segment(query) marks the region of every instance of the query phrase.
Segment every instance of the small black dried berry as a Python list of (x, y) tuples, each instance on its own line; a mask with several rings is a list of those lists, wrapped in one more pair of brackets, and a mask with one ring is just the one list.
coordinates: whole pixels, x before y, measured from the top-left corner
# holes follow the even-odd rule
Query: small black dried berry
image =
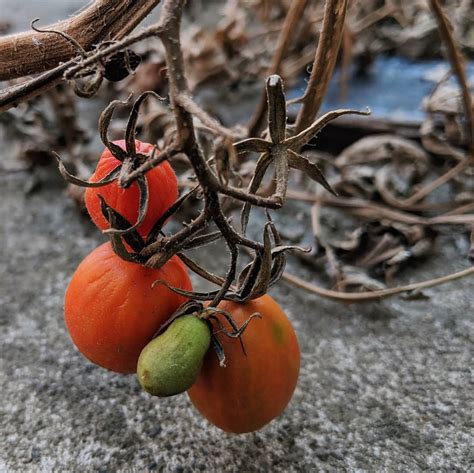
[(108, 58), (105, 62), (105, 70), (104, 75), (109, 81), (116, 82), (120, 81), (125, 78), (133, 71), (137, 68), (141, 61), (141, 57), (132, 50), (127, 50), (125, 51), (119, 51)]

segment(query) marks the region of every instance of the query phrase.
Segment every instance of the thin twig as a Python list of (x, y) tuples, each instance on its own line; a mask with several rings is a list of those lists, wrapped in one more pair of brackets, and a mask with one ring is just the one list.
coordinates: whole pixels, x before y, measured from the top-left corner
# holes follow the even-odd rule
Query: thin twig
[(459, 162), (459, 163), (448, 171), (431, 182), (416, 192), (408, 198), (401, 201), (403, 206), (410, 206), (414, 204), (431, 193), (442, 185), (448, 182), (453, 178), (459, 174), (469, 166), (471, 160), (469, 156), (466, 156), (464, 160)]
[(232, 142), (238, 141), (238, 140), (243, 138), (243, 136), (237, 135), (234, 131), (229, 129), (222, 125), (201, 108), (190, 96), (181, 94), (176, 97), (178, 103), (191, 114), (195, 116), (207, 127), (219, 136), (224, 137)]
[(305, 280), (286, 272), (283, 274), (282, 279), (287, 281), (296, 286), (323, 297), (351, 303), (382, 299), (406, 292), (425, 289), (450, 282), (455, 280), (474, 275), (474, 266), (461, 271), (437, 278), (410, 284), (393, 288), (371, 291), (352, 293), (331, 290), (320, 287), (308, 282)]
[(383, 6), (377, 9), (370, 12), (363, 18), (351, 25), (351, 30), (354, 35), (357, 35), (374, 24), (388, 16), (392, 15), (397, 10), (397, 6), (391, 2), (385, 2)]
[(319, 202), (331, 206), (345, 208), (361, 216), (368, 218), (386, 219), (400, 222), (408, 224), (429, 226), (445, 224), (462, 225), (470, 224), (474, 223), (474, 215), (446, 214), (434, 217), (423, 217), (384, 206), (380, 204), (377, 204), (365, 199), (355, 198), (334, 197), (329, 195), (319, 196), (305, 192), (296, 191), (291, 189), (287, 193), (287, 197), (291, 199), (314, 203)]
[[(284, 23), (278, 38), (276, 48), (269, 71), (269, 75), (280, 73), (281, 64), (288, 50), (295, 29), (300, 21), (309, 0), (295, 0), (291, 2), (289, 10), (285, 18)], [(258, 136), (261, 130), (267, 111), (267, 97), (264, 90), (261, 95), (260, 100), (249, 124), (249, 136)]]
[(301, 100), (302, 105), (296, 120), (296, 134), (309, 126), (314, 119), (321, 105), (334, 69), (343, 34), (345, 17), (347, 9), (348, 0), (326, 0), (324, 17), (322, 30), (320, 36), (310, 78), (305, 92)]
[(449, 20), (440, 5), (438, 0), (430, 0), (430, 5), (432, 10), (436, 17), (439, 27), (441, 37), (447, 49), (449, 61), (457, 79), (462, 93), (464, 110), (467, 123), (466, 123), (469, 140), (469, 146), (471, 158), (474, 154), (474, 112), (472, 98), (466, 76), (464, 59), (455, 39), (452, 32), (453, 28)]

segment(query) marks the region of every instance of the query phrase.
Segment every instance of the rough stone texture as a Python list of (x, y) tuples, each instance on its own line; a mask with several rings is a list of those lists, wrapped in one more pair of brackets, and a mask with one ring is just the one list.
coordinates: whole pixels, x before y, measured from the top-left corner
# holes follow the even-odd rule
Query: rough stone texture
[[(81, 471), (154, 470), (170, 472), (199, 471), (422, 471), (467, 471), (472, 465), (472, 357), (473, 353), (472, 278), (426, 291), (429, 300), (408, 301), (398, 298), (383, 302), (348, 307), (316, 297), (282, 283), (272, 293), (293, 319), (302, 347), (302, 368), (298, 388), (286, 413), (259, 432), (240, 436), (228, 435), (211, 426), (196, 413), (185, 395), (163, 400), (154, 399), (141, 392), (135, 377), (112, 374), (87, 362), (72, 346), (62, 320), (63, 293), (78, 262), (99, 243), (101, 236), (86, 220), (80, 218), (71, 201), (63, 196), (59, 181), (49, 173), (42, 176), (43, 189), (29, 196), (23, 194), (29, 178), (25, 173), (1, 178), (0, 195), (1, 240), (0, 335), (1, 348), (0, 471)], [(407, 272), (406, 276), (413, 280), (462, 268), (466, 264), (446, 236), (446, 256)], [(312, 279), (313, 275), (293, 261), (291, 270)], [(223, 264), (213, 251), (212, 259), (216, 267)]]

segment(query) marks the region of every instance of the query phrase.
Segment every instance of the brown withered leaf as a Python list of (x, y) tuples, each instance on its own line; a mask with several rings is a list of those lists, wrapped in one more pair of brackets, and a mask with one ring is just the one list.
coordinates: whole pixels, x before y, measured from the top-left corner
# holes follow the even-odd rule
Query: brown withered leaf
[(123, 88), (134, 93), (140, 94), (146, 91), (151, 90), (159, 94), (163, 94), (164, 89), (167, 84), (166, 69), (164, 59), (159, 60), (157, 59), (152, 61), (143, 63), (137, 68), (136, 72), (125, 81)]
[(229, 0), (226, 4), (222, 11), (224, 17), (219, 23), (217, 28), (214, 34), (215, 38), (221, 46), (226, 55), (230, 58), (241, 54), (242, 49), (248, 41), (247, 14), (243, 8), (239, 5), (237, 0)]
[(427, 256), (433, 247), (434, 233), (428, 228), (418, 225), (407, 225), (399, 223), (388, 224), (376, 221), (357, 228), (351, 232), (342, 240), (331, 240), (330, 244), (326, 243), (325, 251), (329, 263), (332, 259), (331, 267), (337, 267), (339, 276), (334, 278), (334, 271), (330, 272), (333, 278), (338, 280), (344, 279), (345, 266), (356, 267), (371, 277), (383, 277), (388, 283), (397, 272), (411, 261)]
[(424, 145), (432, 152), (447, 156), (458, 155), (463, 153), (462, 148), (467, 146), (469, 138), (466, 133), (465, 126), (462, 121), (464, 114), (461, 93), (458, 86), (451, 83), (445, 83), (441, 78), (432, 94), (425, 99), (423, 103), (427, 116), (421, 130)]
[(413, 186), (421, 182), (427, 174), (429, 166), (429, 159), (427, 153), (416, 143), (410, 140), (393, 135), (385, 134), (364, 137), (345, 149), (335, 160), (335, 164), (339, 167), (341, 174), (340, 181), (335, 185), (336, 191), (342, 195), (367, 198), (372, 200), (380, 198), (389, 204), (397, 206), (400, 198), (408, 197), (411, 193)]
[(406, 161), (414, 161), (420, 166), (426, 166), (428, 159), (427, 153), (415, 142), (395, 135), (387, 134), (381, 134), (379, 135), (372, 135), (362, 138), (341, 152), (334, 162), (340, 168), (353, 165), (378, 163), (376, 164), (382, 164), (387, 161), (399, 163)]
[(351, 292), (386, 289), (387, 286), (380, 281), (368, 275), (367, 272), (360, 268), (348, 265), (343, 265), (341, 268), (341, 276), (332, 289), (346, 292), (350, 291)]
[(228, 59), (220, 43), (216, 41), (215, 35), (213, 33), (196, 26), (191, 26), (184, 32), (182, 41), (185, 63), (189, 72), (188, 77), (189, 88), (192, 90), (207, 81), (231, 77), (232, 74), (228, 66)]

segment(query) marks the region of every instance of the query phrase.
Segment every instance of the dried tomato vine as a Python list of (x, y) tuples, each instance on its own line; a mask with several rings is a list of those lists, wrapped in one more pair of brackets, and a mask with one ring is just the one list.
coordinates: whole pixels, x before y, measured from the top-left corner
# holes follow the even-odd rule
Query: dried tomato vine
[[(118, 54), (124, 55), (127, 47), (149, 37), (159, 37), (164, 47), (169, 83), (169, 102), (174, 115), (175, 129), (173, 139), (159, 154), (143, 155), (136, 151), (134, 138), (138, 114), (143, 101), (150, 96), (162, 100), (154, 92), (145, 92), (133, 103), (125, 134), (126, 148), (125, 152), (108, 139), (107, 133), (115, 107), (129, 102), (114, 101), (102, 112), (99, 127), (102, 142), (122, 164), (98, 183), (88, 183), (69, 174), (60, 161), (60, 170), (68, 181), (78, 185), (99, 187), (114, 181), (125, 188), (136, 181), (140, 190), (140, 208), (137, 222), (129, 222), (102, 199), (102, 209), (112, 228), (108, 230), (114, 249), (122, 258), (158, 269), (174, 255), (178, 255), (192, 271), (220, 287), (214, 291), (203, 293), (178, 291), (196, 300), (211, 300), (210, 305), (215, 307), (223, 299), (245, 301), (262, 295), (283, 276), (286, 252), (302, 248), (282, 245), (278, 230), (268, 214), (268, 209), (281, 209), (287, 197), (289, 169), (297, 169), (329, 191), (334, 192), (318, 166), (300, 154), (301, 148), (332, 120), (344, 114), (365, 114), (369, 112), (343, 109), (327, 113), (314, 121), (331, 76), (342, 38), (344, 21), (348, 5), (347, 0), (327, 0), (321, 34), (307, 90), (299, 101), (302, 105), (294, 127), (287, 126), (286, 102), (281, 77), (273, 73), (266, 81), (266, 101), (261, 104), (248, 130), (240, 128), (228, 129), (211, 117), (193, 100), (188, 87), (180, 39), (180, 23), (185, 2), (181, 0), (166, 0), (163, 5), (160, 22), (137, 33), (88, 51), (80, 50), (79, 56), (19, 86), (13, 86), (0, 93), (0, 106), (4, 109), (41, 91), (62, 79), (76, 81), (94, 72), (92, 81), (77, 91), (84, 96), (95, 93), (105, 72), (104, 65)], [(145, 173), (166, 160), (179, 157), (188, 159), (199, 185), (180, 198), (156, 224), (145, 241), (135, 230), (143, 221), (148, 205), (148, 191)], [(222, 237), (231, 255), (226, 277), (214, 275), (187, 256), (184, 251), (202, 246)], [(436, 0), (430, 2), (449, 47), (450, 57), (462, 88), (469, 127), (472, 131), (472, 112), (469, 107), (470, 99), (459, 54), (450, 34), (446, 19)], [(162, 228), (167, 218), (176, 212), (187, 199), (198, 191), (203, 195), (203, 207), (198, 216), (173, 235), (165, 235)], [(229, 168), (230, 156), (257, 152), (260, 156), (247, 190), (234, 186), (228, 178), (234, 171)], [(306, 1), (295, 3), (282, 29), (271, 71), (277, 73), (298, 13), (304, 10)], [(246, 229), (252, 205), (267, 209), (268, 220), (263, 232), (263, 243), (246, 237)], [(472, 162), (472, 140), (469, 153), (458, 165), (428, 187), (396, 205), (402, 209), (417, 202), (420, 198), (464, 169)], [(225, 216), (221, 203), (223, 197), (230, 198), (242, 205), (240, 230), (236, 229)], [(213, 156), (206, 156), (197, 141), (194, 117), (198, 118), (214, 139)], [(272, 164), (275, 170), (275, 185), (270, 196), (258, 194), (264, 176)], [(252, 261), (237, 275), (239, 252), (241, 248), (251, 253)], [(310, 201), (345, 207), (345, 199), (328, 197), (322, 198), (311, 196)], [(267, 110), (269, 140), (258, 136), (265, 110)], [(359, 208), (361, 212), (381, 211), (365, 201), (358, 206), (352, 201), (347, 206)], [(365, 300), (397, 293), (403, 288), (397, 288), (378, 294), (369, 294), (355, 298)], [(80, 49), (80, 44), (65, 33), (49, 29), (45, 33), (57, 33)], [(333, 290), (328, 297), (348, 301), (346, 294)], [(429, 286), (430, 281), (410, 285), (410, 289)], [(383, 210), (388, 212), (404, 217), (403, 211)], [(293, 276), (286, 278), (303, 287)], [(448, 215), (448, 221), (456, 220), (456, 215)], [(439, 277), (439, 283), (451, 279)], [(218, 231), (208, 231), (213, 224)], [(472, 274), (471, 269), (461, 275)]]

